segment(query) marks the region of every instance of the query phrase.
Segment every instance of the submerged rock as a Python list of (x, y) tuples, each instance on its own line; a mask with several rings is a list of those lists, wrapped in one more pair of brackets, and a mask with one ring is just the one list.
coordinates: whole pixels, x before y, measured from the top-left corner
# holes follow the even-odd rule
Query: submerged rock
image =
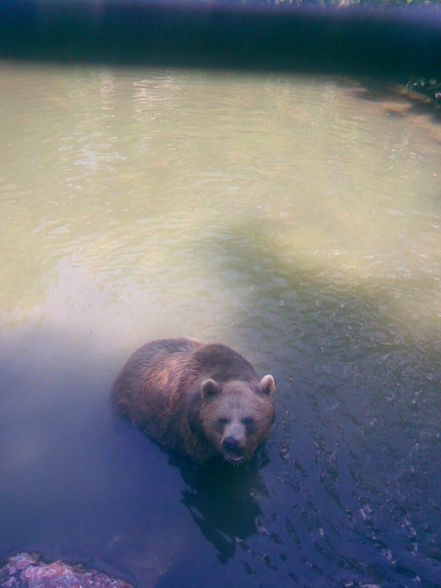
[(130, 583), (108, 576), (102, 572), (85, 568), (81, 565), (72, 565), (58, 561), (50, 563), (45, 562), (39, 554), (20, 553), (10, 558), (3, 567), (0, 567), (0, 588), (106, 588), (133, 588)]

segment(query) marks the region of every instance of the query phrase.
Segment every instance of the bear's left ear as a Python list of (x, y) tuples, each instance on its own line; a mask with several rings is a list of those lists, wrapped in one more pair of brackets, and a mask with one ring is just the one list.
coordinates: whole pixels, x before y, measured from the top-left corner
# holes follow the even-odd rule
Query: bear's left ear
[(275, 381), (272, 375), (268, 374), (261, 379), (259, 386), (260, 392), (270, 397), (272, 397), (274, 393), (275, 389)]
[(204, 399), (208, 399), (212, 398), (220, 392), (220, 387), (218, 383), (214, 379), (208, 378), (202, 382), (201, 389), (201, 394)]

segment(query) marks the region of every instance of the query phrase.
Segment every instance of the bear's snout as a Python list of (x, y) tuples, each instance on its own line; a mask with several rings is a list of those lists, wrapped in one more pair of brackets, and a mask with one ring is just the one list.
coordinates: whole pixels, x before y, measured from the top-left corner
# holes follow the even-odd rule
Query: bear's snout
[(242, 449), (239, 444), (238, 440), (232, 437), (227, 437), (223, 442), (223, 448), (229, 453), (236, 455), (240, 455), (243, 453)]
[(234, 464), (238, 464), (242, 462), (245, 458), (244, 448), (241, 445), (238, 440), (233, 437), (227, 437), (222, 441), (222, 446), (224, 455), (224, 459), (229, 462)]

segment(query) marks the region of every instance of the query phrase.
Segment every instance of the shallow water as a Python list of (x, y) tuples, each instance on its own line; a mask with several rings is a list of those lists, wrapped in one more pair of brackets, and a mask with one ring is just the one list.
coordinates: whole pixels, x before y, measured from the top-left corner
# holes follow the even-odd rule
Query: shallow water
[[(17, 551), (36, 550), (46, 557), (84, 563), (114, 573), (142, 587), (187, 586), (438, 586), (441, 578), (441, 443), (440, 352), (441, 318), (441, 125), (384, 92), (372, 92), (359, 82), (329, 78), (227, 75), (191, 72), (32, 67), (1, 64), (0, 69), (0, 398), (0, 560)], [(113, 417), (108, 402), (109, 387), (123, 362), (138, 345), (152, 338), (183, 335), (229, 344), (250, 359), (261, 374), (271, 371), (277, 379), (277, 422), (267, 442), (251, 464), (239, 469), (223, 466), (199, 469), (164, 453), (139, 431)]]

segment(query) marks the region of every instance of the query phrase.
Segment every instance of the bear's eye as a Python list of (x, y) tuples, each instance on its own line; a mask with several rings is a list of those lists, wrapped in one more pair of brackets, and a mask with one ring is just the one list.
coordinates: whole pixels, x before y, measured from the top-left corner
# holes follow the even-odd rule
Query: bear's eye
[(244, 417), (246, 418), (242, 419), (242, 423), (246, 426), (250, 426), (254, 424), (254, 419), (251, 417)]
[(223, 426), (225, 426), (229, 421), (229, 419), (225, 417), (222, 417), (217, 420), (218, 425)]

